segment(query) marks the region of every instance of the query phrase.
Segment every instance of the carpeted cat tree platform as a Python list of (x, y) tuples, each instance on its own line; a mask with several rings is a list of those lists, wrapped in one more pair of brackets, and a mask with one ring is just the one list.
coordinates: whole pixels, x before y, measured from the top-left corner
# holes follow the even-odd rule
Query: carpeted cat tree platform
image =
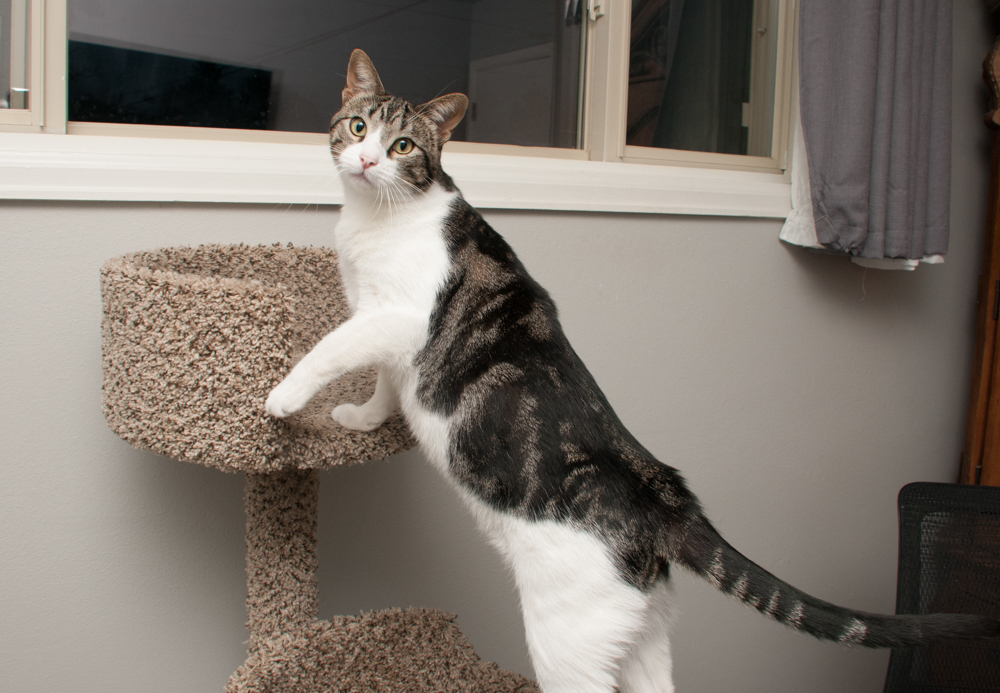
[(365, 403), (375, 389), (375, 371), (352, 373), (331, 385), (298, 414), (280, 422), (264, 415), (263, 400), (296, 360), (349, 315), (334, 252), (325, 249), (239, 245), (165, 249), (112, 259), (102, 267), (104, 390), (104, 411), (110, 427), (133, 446), (224, 471), (246, 472), (247, 553), (249, 656), (227, 683), (228, 693), (411, 692), (469, 692), (538, 693), (532, 681), (479, 659), (449, 614), (437, 610), (395, 609), (318, 621), (316, 549), (318, 470), (382, 458), (410, 448), (414, 442), (398, 415), (374, 432), (344, 430), (329, 417), (332, 407), (342, 402)]

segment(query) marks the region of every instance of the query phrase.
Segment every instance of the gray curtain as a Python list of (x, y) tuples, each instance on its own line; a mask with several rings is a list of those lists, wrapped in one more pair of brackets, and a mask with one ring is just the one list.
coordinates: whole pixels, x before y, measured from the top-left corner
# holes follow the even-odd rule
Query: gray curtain
[(828, 249), (866, 258), (918, 258), (946, 253), (948, 241), (951, 139), (951, 0), (803, 0), (800, 9), (800, 106), (817, 240)]

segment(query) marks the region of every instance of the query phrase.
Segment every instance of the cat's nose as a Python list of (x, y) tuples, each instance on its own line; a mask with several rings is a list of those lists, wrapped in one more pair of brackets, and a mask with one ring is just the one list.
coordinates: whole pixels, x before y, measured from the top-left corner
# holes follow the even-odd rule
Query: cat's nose
[(363, 170), (367, 170), (368, 168), (377, 164), (378, 163), (376, 158), (365, 154), (363, 154), (359, 157), (363, 167)]

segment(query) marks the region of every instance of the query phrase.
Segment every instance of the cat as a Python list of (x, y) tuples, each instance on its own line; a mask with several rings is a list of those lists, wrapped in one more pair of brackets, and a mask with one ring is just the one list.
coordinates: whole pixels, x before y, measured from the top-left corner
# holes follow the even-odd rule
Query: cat
[(553, 300), (529, 275), (506, 242), (469, 205), (441, 166), (441, 149), (466, 111), (468, 99), (453, 93), (418, 106), (387, 94), (369, 56), (356, 49), (350, 59), (342, 109), (331, 119), (330, 148), (344, 186), (345, 201), (334, 239), (352, 317), (321, 340), (269, 394), (264, 408), (272, 417), (284, 417), (302, 408), (323, 386), (356, 367), (379, 366), (374, 396), (364, 405), (342, 404), (333, 409), (332, 418), (350, 429), (373, 430), (400, 408), (425, 456), (455, 487), (512, 570), (521, 601), (528, 648), (543, 693), (673, 692), (670, 638), (670, 564), (683, 566), (762, 614), (818, 638), (871, 647), (894, 647), (952, 637), (986, 637), (1000, 634), (1000, 622), (983, 617), (960, 615), (892, 616), (851, 611), (804, 594), (741, 555), (717, 533), (677, 470), (655, 459), (625, 428), (561, 330)]

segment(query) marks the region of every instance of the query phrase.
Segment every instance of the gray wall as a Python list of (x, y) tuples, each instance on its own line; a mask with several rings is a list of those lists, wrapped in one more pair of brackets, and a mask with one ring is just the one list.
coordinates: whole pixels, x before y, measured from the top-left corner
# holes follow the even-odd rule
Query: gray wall
[[(656, 455), (683, 470), (727, 538), (762, 565), (820, 597), (867, 610), (891, 611), (894, 603), (897, 489), (909, 481), (954, 479), (962, 443), (973, 347), (976, 275), (979, 271), (987, 185), (988, 133), (980, 123), (985, 104), (978, 69), (991, 39), (977, 2), (956, 1), (952, 245), (945, 265), (887, 274), (778, 243), (779, 222), (701, 217), (494, 212), (486, 214), (559, 303), (567, 333), (627, 425)], [(104, 259), (136, 249), (212, 242), (328, 244), (337, 210), (271, 206), (0, 202), (0, 326), (0, 680), (4, 689), (21, 693), (217, 692), (245, 655), (242, 478), (132, 450), (109, 431), (102, 419), (98, 271)], [(452, 610), (482, 656), (529, 673), (512, 583), (441, 479), (413, 452), (385, 462), (322, 474), (321, 521), (321, 615), (411, 604)], [(679, 575), (676, 650), (679, 691), (827, 692), (880, 690), (888, 655), (815, 642), (757, 616), (685, 575)]]

